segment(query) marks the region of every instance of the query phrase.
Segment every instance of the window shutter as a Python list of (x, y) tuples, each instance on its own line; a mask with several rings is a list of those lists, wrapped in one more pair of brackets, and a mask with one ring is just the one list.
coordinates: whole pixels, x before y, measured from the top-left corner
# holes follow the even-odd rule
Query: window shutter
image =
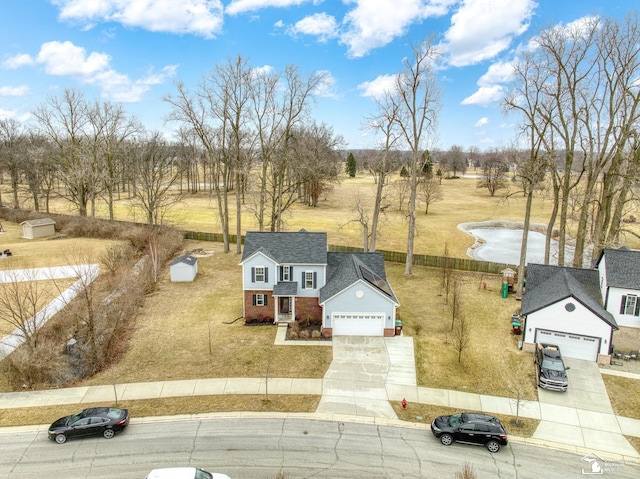
[(293, 270), (293, 266), (289, 266), (289, 281), (294, 281)]
[(306, 272), (302, 271), (302, 280), (301, 284), (302, 284), (301, 288), (303, 289), (307, 289), (306, 288), (305, 273)]
[(266, 266), (264, 269), (264, 282), (267, 283), (268, 281), (268, 269)]
[(624, 314), (625, 310), (626, 300), (627, 302), (627, 296), (623, 294), (620, 309), (620, 314)]
[(634, 315), (635, 316), (639, 316), (640, 310), (640, 298), (636, 298), (635, 308)]
[(254, 294), (253, 296), (252, 294), (252, 305), (255, 306), (257, 302), (256, 300), (256, 296), (258, 296)]
[(313, 288), (316, 289), (317, 287), (317, 272), (314, 272), (313, 275)]
[(266, 294), (262, 295), (264, 296), (264, 306), (267, 306), (268, 304), (268, 295)]
[(254, 282), (255, 282), (255, 267), (252, 267), (251, 270), (251, 281)]
[(283, 281), (283, 268), (284, 270), (283, 266), (279, 266), (279, 281)]

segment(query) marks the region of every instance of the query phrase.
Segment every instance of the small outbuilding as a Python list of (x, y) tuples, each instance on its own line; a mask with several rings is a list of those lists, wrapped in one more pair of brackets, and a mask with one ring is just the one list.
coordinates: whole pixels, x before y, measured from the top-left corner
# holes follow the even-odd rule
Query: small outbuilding
[(29, 239), (33, 239), (55, 235), (55, 221), (49, 218), (43, 218), (41, 219), (32, 219), (24, 221), (20, 224), (23, 228), (23, 238)]
[(193, 282), (196, 276), (198, 267), (197, 262), (197, 258), (188, 254), (184, 254), (173, 261), (170, 266), (170, 276), (172, 282)]

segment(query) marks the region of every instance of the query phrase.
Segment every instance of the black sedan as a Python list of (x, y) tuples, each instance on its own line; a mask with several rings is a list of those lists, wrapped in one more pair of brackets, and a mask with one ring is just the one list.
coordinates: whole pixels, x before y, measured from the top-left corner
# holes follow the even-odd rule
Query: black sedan
[(432, 422), (431, 427), (432, 432), (437, 439), (438, 437), (443, 445), (448, 446), (455, 442), (467, 443), (486, 446), (489, 451), (493, 453), (498, 452), (502, 446), (507, 445), (507, 435), (505, 430), (499, 419), (493, 416), (480, 413), (464, 412), (448, 416), (439, 416)]
[(48, 431), (48, 436), (50, 440), (54, 440), (59, 444), (65, 443), (68, 438), (101, 435), (108, 439), (113, 437), (115, 433), (123, 430), (129, 423), (129, 414), (127, 409), (114, 408), (108, 407), (96, 407), (83, 410), (75, 414), (58, 419), (51, 425)]

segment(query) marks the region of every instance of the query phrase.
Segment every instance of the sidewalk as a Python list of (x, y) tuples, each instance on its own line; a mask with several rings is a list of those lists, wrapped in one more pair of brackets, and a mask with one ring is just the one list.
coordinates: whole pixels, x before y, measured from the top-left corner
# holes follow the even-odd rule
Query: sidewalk
[[(383, 424), (429, 429), (430, 417), (415, 423), (399, 421), (388, 402), (405, 399), (409, 402), (449, 407), (464, 410), (475, 410), (495, 414), (526, 417), (541, 420), (532, 438), (509, 437), (514, 442), (571, 451), (583, 455), (594, 453), (604, 457), (640, 464), (640, 455), (623, 436), (640, 437), (640, 420), (613, 415), (604, 384), (594, 380), (582, 385), (577, 375), (581, 368), (591, 368), (591, 377), (609, 374), (630, 377), (640, 380), (640, 376), (620, 371), (598, 370), (596, 365), (587, 362), (577, 363), (572, 370), (576, 380), (571, 391), (560, 395), (541, 390), (538, 401), (518, 401), (508, 398), (417, 386), (413, 345), (411, 337), (398, 336), (393, 338), (341, 338), (325, 344), (334, 347), (334, 360), (323, 379), (279, 378), (218, 378), (105, 385), (7, 393), (0, 393), (0, 409), (62, 405), (70, 405), (70, 409), (81, 409), (84, 404), (176, 397), (238, 394), (261, 395), (268, 393), (272, 395), (315, 395), (323, 396), (316, 412), (303, 414), (275, 414), (279, 417), (311, 417), (316, 419)], [(285, 328), (278, 328), (275, 342), (284, 344)], [(253, 417), (270, 417), (274, 414), (246, 412)], [(231, 413), (213, 413), (214, 417), (239, 415)], [(156, 418), (134, 418), (134, 421), (164, 420)], [(2, 432), (11, 432), (17, 428), (0, 428)], [(302, 341), (286, 341), (299, 346)]]

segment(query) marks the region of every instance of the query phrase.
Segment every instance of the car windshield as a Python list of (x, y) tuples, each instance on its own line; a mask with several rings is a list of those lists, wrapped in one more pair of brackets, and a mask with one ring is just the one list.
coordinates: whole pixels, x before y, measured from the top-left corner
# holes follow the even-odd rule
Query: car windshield
[(448, 420), (449, 426), (453, 427), (457, 427), (459, 425), (463, 422), (461, 415), (462, 414), (456, 414), (449, 416)]
[(560, 360), (549, 358), (544, 358), (542, 365), (543, 368), (556, 371), (562, 371), (565, 369), (562, 361)]
[(209, 473), (203, 470), (199, 469), (196, 470), (195, 479), (212, 479), (213, 476)]
[(77, 413), (77, 414), (70, 416), (67, 422), (67, 425), (69, 425), (73, 424), (82, 418), (82, 413)]

